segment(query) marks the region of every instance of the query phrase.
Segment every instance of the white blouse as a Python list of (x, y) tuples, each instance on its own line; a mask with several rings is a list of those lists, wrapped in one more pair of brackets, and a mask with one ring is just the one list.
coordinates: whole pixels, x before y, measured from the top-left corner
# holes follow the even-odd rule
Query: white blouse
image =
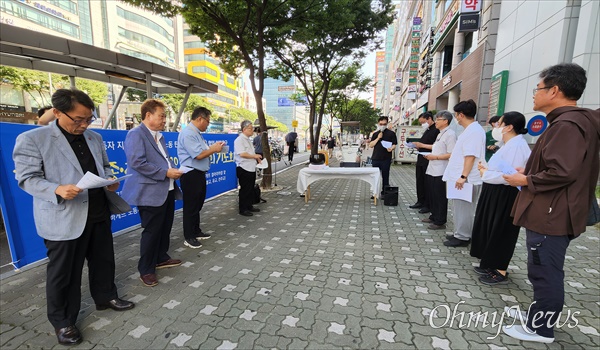
[[(522, 135), (517, 135), (511, 139), (503, 146), (490, 158), (490, 163), (496, 157), (500, 157), (514, 168), (524, 168), (531, 153), (531, 149)], [(484, 183), (509, 185), (503, 177), (504, 174), (500, 171), (490, 168), (484, 172), (482, 179)]]

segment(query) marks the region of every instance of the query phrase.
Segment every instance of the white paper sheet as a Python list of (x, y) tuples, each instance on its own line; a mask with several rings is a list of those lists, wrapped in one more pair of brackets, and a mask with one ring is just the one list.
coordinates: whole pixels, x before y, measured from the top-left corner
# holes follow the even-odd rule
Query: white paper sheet
[(419, 154), (423, 156), (429, 155), (432, 153), (430, 152), (416, 152)]
[(180, 166), (179, 170), (183, 173), (185, 174), (186, 173), (192, 170), (193, 170), (195, 169), (190, 167), (184, 166)]
[(259, 163), (257, 164), (256, 168), (261, 169), (266, 169), (268, 166), (268, 161), (265, 159), (264, 159)]
[(409, 142), (405, 142), (404, 145), (409, 148), (415, 148), (417, 147), (413, 144), (415, 143)]
[(88, 189), (99, 188), (111, 185), (122, 181), (132, 175), (126, 175), (122, 177), (114, 179), (104, 179), (88, 171), (84, 175), (76, 185), (79, 188), (83, 190)]
[[(510, 175), (514, 174), (518, 172), (513, 166), (502, 158), (497, 156), (496, 157), (492, 157), (488, 163), (488, 169), (497, 171), (501, 172), (506, 175)], [(517, 190), (521, 191), (521, 186), (517, 186)]]
[(455, 188), (455, 183), (447, 182), (447, 199), (458, 199), (463, 200), (468, 202), (472, 202), (473, 192), (473, 185), (469, 183), (464, 183), (461, 190)]
[(387, 149), (388, 148), (392, 147), (392, 142), (388, 141), (381, 141), (381, 145), (385, 148)]

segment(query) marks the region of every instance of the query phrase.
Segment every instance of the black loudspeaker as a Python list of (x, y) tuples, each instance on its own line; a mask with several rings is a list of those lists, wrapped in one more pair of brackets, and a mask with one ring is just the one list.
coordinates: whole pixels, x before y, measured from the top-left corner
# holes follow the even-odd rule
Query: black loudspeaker
[(384, 188), (384, 205), (389, 206), (397, 206), (398, 204), (398, 187), (395, 187), (389, 186)]

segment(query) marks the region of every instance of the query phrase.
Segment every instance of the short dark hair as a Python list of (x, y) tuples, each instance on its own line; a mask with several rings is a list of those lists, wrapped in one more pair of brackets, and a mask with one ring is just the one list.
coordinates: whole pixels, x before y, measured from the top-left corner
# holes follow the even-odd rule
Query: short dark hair
[(459, 103), (454, 106), (454, 111), (462, 114), (469, 118), (474, 118), (477, 112), (477, 106), (475, 102), (471, 99), (468, 100), (459, 102)]
[(54, 107), (50, 106), (46, 106), (44, 107), (43, 107), (39, 109), (38, 109), (37, 113), (38, 117), (40, 117), (48, 110)]
[(516, 134), (526, 134), (528, 131), (525, 126), (526, 122), (525, 116), (519, 112), (513, 111), (503, 113), (502, 120), (505, 125), (512, 125), (514, 130)]
[(378, 122), (383, 121), (381, 120), (385, 120), (387, 124), (388, 121), (389, 123), (389, 118), (386, 116), (381, 116), (378, 118)]
[(70, 111), (75, 108), (75, 104), (80, 104), (88, 108), (93, 111), (95, 110), (95, 106), (93, 101), (87, 94), (80, 90), (73, 88), (69, 89), (59, 89), (55, 91), (51, 98), (52, 106), (62, 112), (66, 112)]
[(425, 112), (421, 114), (420, 114), (418, 118), (422, 118), (426, 120), (433, 119), (433, 115), (430, 111), (426, 111), (428, 112)]
[(204, 107), (198, 107), (194, 109), (194, 110), (191, 117), (192, 120), (195, 120), (199, 117), (206, 119), (210, 118), (210, 117), (212, 113), (210, 110)]
[(587, 82), (586, 71), (579, 65), (572, 63), (563, 63), (545, 68), (539, 75), (539, 76), (543, 81), (546, 87), (558, 86), (558, 87), (565, 97), (571, 100), (579, 100), (585, 89)]
[(141, 107), (141, 119), (144, 120), (146, 115), (148, 112), (152, 114), (156, 112), (156, 108), (160, 107), (164, 109), (165, 109), (165, 105), (162, 101), (155, 99), (148, 99), (143, 102), (143, 103)]
[(501, 117), (502, 116), (494, 116), (490, 118), (488, 122), (490, 124), (498, 122)]

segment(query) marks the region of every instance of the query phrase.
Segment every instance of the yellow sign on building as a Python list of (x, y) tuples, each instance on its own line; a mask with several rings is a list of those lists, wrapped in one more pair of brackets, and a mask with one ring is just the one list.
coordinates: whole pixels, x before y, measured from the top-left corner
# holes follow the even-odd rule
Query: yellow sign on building
[(298, 121), (296, 120), (292, 120), (292, 126), (293, 128), (297, 128), (298, 126)]

